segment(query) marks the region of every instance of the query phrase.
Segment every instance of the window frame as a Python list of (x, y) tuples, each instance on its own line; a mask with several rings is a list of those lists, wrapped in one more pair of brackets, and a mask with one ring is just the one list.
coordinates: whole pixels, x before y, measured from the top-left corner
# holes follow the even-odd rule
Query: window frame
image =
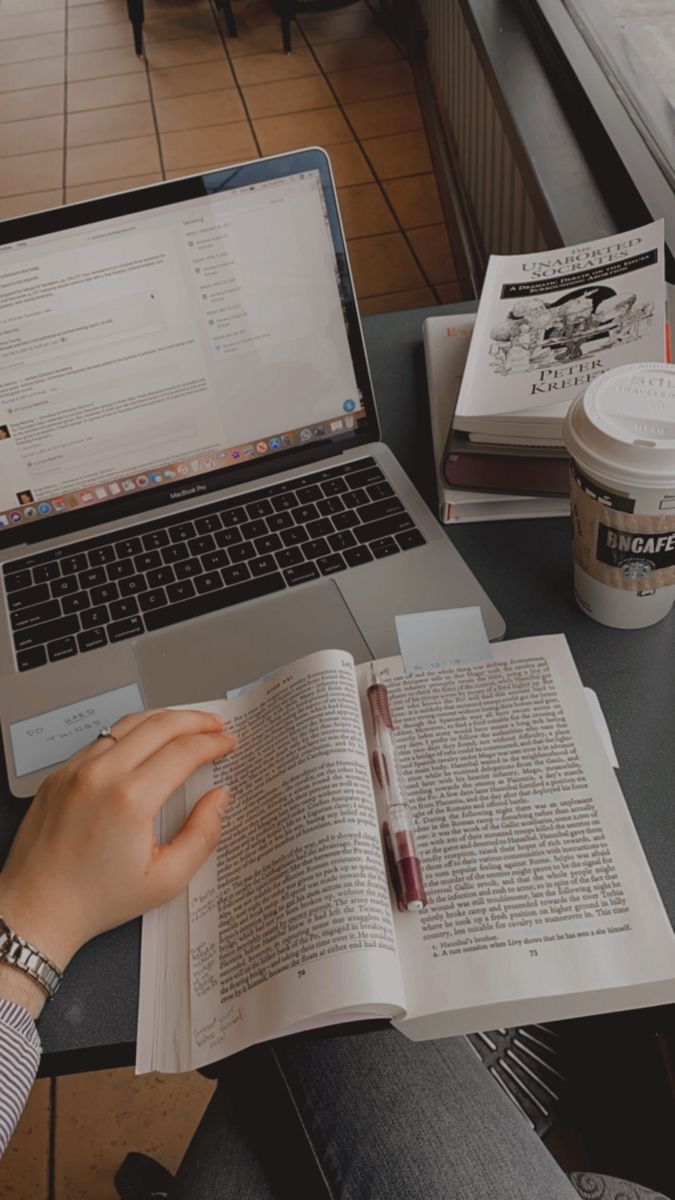
[[(629, 97), (624, 83), (617, 84), (616, 58), (621, 56), (622, 35), (618, 29), (608, 32), (605, 45), (599, 55), (597, 44), (592, 48), (570, 11), (568, 5), (593, 7), (587, 0), (514, 0), (526, 23), (538, 51), (542, 56), (556, 88), (566, 99), (565, 105), (573, 125), (586, 143), (586, 154), (602, 171), (606, 160), (600, 146), (593, 154), (592, 129), (586, 125), (590, 108), (611, 147), (625, 169), (627, 190), (632, 185), (653, 218), (663, 217), (666, 229), (666, 242), (669, 247), (668, 276), (675, 283), (675, 192), (668, 172), (664, 172), (663, 151), (647, 128), (644, 113), (638, 110), (653, 103), (657, 86), (650, 81), (635, 98)], [(621, 196), (615, 196), (619, 213), (623, 206)]]
[[(671, 187), (675, 190), (675, 110), (672, 102), (665, 95), (660, 85), (648, 72), (638, 52), (633, 51), (629, 40), (614, 19), (598, 22), (599, 11), (596, 0), (557, 0), (568, 12), (599, 63), (631, 118), (639, 130)], [(673, 14), (673, 27), (675, 36), (675, 8)]]

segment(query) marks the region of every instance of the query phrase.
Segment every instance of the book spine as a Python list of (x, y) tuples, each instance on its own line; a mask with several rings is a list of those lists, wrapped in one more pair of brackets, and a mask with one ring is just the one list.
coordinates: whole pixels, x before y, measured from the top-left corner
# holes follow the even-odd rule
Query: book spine
[(450, 487), (484, 491), (506, 492), (547, 496), (566, 495), (569, 491), (569, 461), (565, 458), (531, 458), (457, 453), (453, 452), (444, 457), (444, 479)]

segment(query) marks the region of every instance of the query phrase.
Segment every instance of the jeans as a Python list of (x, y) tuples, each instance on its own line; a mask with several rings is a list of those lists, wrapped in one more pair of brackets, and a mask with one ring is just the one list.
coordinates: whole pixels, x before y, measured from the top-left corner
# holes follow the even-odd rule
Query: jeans
[(219, 1064), (219, 1084), (178, 1172), (169, 1200), (434, 1200), (578, 1200), (578, 1194), (518, 1111), (462, 1037), (414, 1044), (391, 1028), (357, 1032), (338, 1030), (304, 1034), (255, 1047)]

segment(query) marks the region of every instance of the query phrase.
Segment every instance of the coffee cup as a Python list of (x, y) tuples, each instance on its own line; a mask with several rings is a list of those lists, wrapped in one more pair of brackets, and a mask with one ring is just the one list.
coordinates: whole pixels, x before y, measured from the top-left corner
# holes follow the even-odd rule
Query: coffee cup
[(597, 377), (569, 409), (563, 427), (564, 442), (571, 458), (570, 477), (575, 597), (582, 610), (601, 624), (625, 629), (646, 627), (663, 619), (671, 610), (675, 597), (675, 366), (657, 363), (643, 363), (620, 366)]

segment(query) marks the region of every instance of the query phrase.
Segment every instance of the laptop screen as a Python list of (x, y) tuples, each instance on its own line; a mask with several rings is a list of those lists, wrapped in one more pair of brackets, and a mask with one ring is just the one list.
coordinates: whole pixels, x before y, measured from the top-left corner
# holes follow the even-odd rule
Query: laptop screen
[(330, 174), (323, 152), (307, 150), (23, 219), (23, 235), (0, 245), (0, 544), (12, 533), (41, 538), (76, 521), (78, 526), (112, 519), (116, 513), (165, 503), (273, 471), (376, 434), (366, 363)]

